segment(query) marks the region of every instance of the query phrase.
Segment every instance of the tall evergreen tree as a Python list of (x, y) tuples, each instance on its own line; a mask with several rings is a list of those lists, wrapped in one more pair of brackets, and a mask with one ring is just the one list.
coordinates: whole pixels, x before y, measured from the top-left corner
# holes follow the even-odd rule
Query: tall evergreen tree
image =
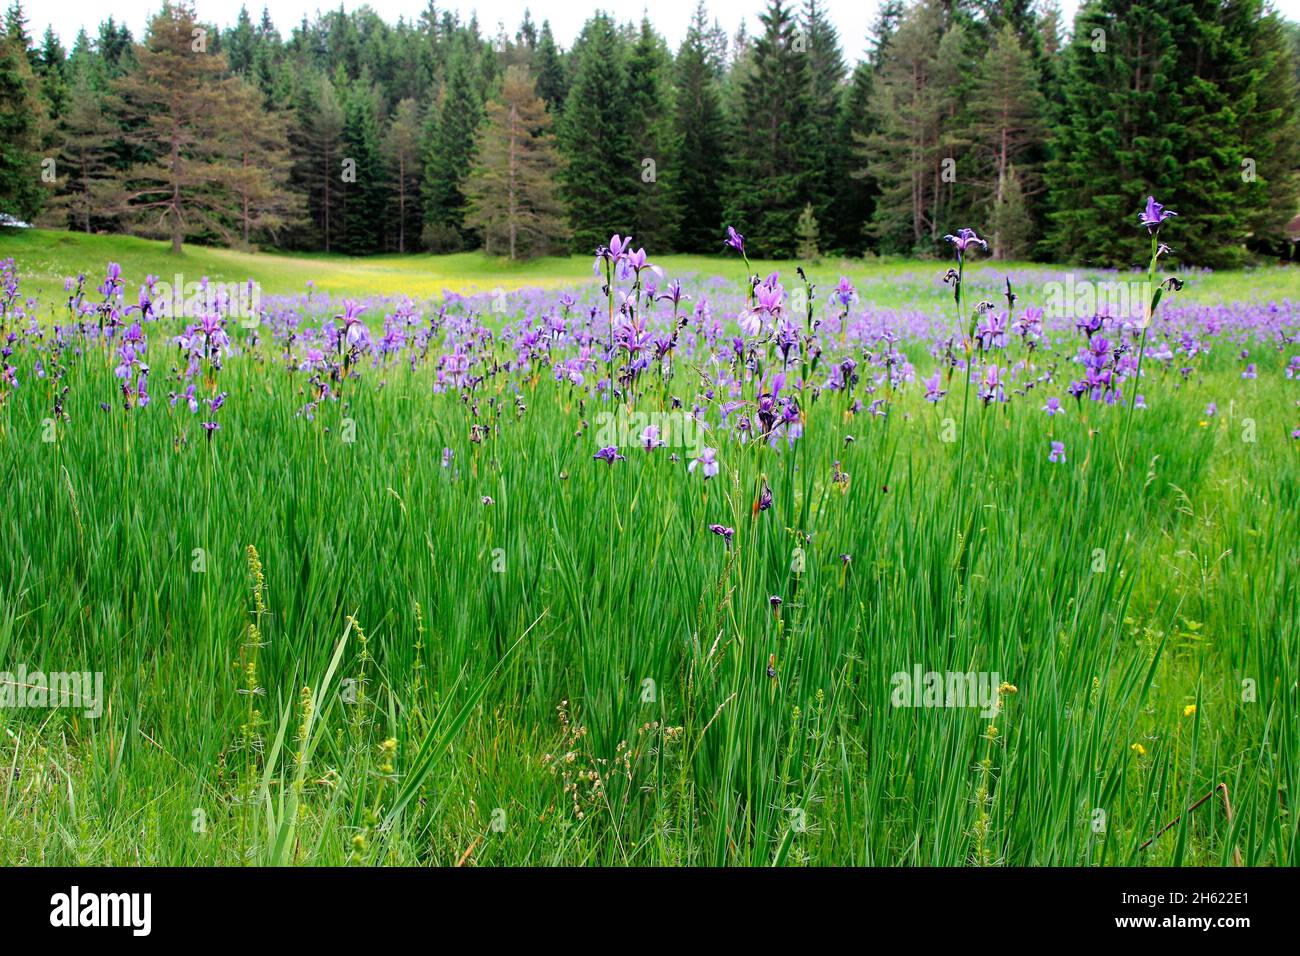
[(809, 144), (807, 155), (812, 165), (809, 171), (810, 202), (822, 230), (823, 246), (826, 235), (837, 238), (844, 229), (839, 225), (840, 209), (835, 201), (849, 169), (849, 151), (839, 137), (840, 112), (845, 74), (845, 64), (839, 45), (838, 33), (817, 0), (805, 0), (801, 24), (809, 60), (810, 90), (808, 120), (806, 127)]
[[(989, 192), (985, 220), (992, 222), (990, 250), (995, 258), (1005, 258), (1009, 250), (1003, 246), (1003, 227), (1012, 222), (1009, 206), (1015, 205), (1019, 214), (1026, 215), (1026, 197), (1037, 192), (1040, 181), (1036, 168), (1025, 161), (1046, 139), (1045, 103), (1039, 89), (1040, 75), (1010, 20), (995, 34), (975, 76), (967, 106), (970, 116), (970, 140), (974, 154), (976, 186)], [(1017, 227), (1017, 254), (1025, 253), (1028, 231)]]
[(475, 136), (482, 119), (482, 105), (469, 52), (462, 47), (451, 54), (439, 103), (430, 111), (426, 132), (422, 194), (424, 205), (424, 244), (435, 252), (457, 251), (470, 243), (472, 238), (464, 222), (466, 204), (464, 185), (472, 160)]
[(643, 18), (636, 40), (629, 53), (626, 107), (633, 154), (639, 165), (639, 177), (632, 186), (635, 202), (632, 230), (639, 243), (652, 248), (666, 249), (672, 241), (677, 210), (672, 197), (675, 169), (670, 160), (671, 136), (671, 107), (669, 96), (671, 58), (661, 37), (656, 34), (647, 18)]
[(719, 184), (727, 177), (726, 124), (721, 105), (718, 80), (708, 44), (709, 29), (704, 2), (700, 0), (675, 63), (676, 96), (673, 117), (673, 148), (672, 171), (673, 195), (677, 208), (674, 249), (688, 252), (716, 252), (720, 247), (723, 205)]
[(874, 82), (871, 107), (878, 129), (856, 143), (860, 171), (880, 184), (870, 231), (887, 251), (931, 253), (950, 224), (944, 221), (949, 218), (957, 148), (961, 141), (949, 120), (954, 92), (960, 85), (964, 31), (959, 25), (944, 29), (946, 17), (942, 2), (923, 0), (907, 11), (889, 42), (889, 51)]
[(598, 12), (585, 26), (574, 53), (579, 59), (558, 135), (566, 165), (562, 174), (563, 195), (568, 207), (574, 250), (588, 254), (612, 235), (630, 233), (636, 216), (635, 189), (640, 173), (629, 133), (629, 123), (625, 111), (627, 92), (626, 52), (610, 17)]
[(552, 119), (527, 70), (518, 64), (507, 69), (499, 99), (487, 104), (487, 119), (478, 136), (477, 161), (465, 188), (469, 199), (467, 222), (482, 235), (485, 249), (490, 254), (506, 254), (511, 260), (548, 253), (561, 247), (568, 240), (563, 208), (555, 188), (554, 173), (560, 162), (550, 130)]
[(805, 204), (815, 196), (816, 184), (813, 169), (811, 126), (811, 72), (805, 37), (798, 31), (794, 16), (783, 0), (772, 0), (761, 18), (765, 32), (753, 44), (751, 73), (743, 80), (738, 136), (733, 147), (734, 169), (725, 218), (746, 236), (749, 250), (762, 256), (787, 257), (794, 254), (796, 225)]
[(41, 183), (40, 151), (42, 127), (45, 115), (38, 89), (38, 84), (22, 41), (6, 32), (0, 39), (0, 212), (25, 220), (33, 220), (42, 207), (47, 194)]
[(533, 67), (537, 91), (552, 114), (557, 115), (562, 111), (567, 92), (567, 80), (562, 56), (555, 42), (549, 21), (543, 21), (533, 61)]
[(134, 51), (132, 70), (115, 83), (122, 104), (121, 115), (127, 140), (137, 149), (137, 159), (117, 177), (117, 209), (140, 233), (170, 238), (173, 253), (179, 254), (186, 236), (215, 235), (229, 240), (235, 160), (245, 133), (246, 117), (231, 108), (238, 95), (238, 79), (228, 78), (224, 54), (195, 50), (193, 7), (168, 1), (150, 23), (146, 41)]
[(397, 251), (406, 253), (408, 246), (407, 236), (418, 237), (420, 220), (418, 192), (420, 180), (419, 156), (420, 150), (420, 122), (418, 105), (414, 99), (407, 98), (398, 103), (386, 135), (384, 150), (388, 165), (391, 188), (392, 217), (396, 227)]
[(116, 166), (115, 143), (122, 134), (108, 112), (106, 95), (94, 87), (88, 74), (77, 76), (76, 84), (70, 92), (69, 106), (60, 124), (58, 161), (60, 173), (59, 194), (54, 201), (55, 208), (62, 215), (61, 226), (74, 228), (88, 233), (112, 224), (114, 174)]
[(361, 74), (351, 85), (346, 96), (342, 140), (346, 169), (340, 185), (342, 228), (338, 244), (339, 250), (356, 256), (379, 251), (382, 247), (385, 208), (384, 190), (386, 171), (381, 154), (380, 131), (377, 115), (376, 92), (370, 83), (368, 70), (362, 69)]

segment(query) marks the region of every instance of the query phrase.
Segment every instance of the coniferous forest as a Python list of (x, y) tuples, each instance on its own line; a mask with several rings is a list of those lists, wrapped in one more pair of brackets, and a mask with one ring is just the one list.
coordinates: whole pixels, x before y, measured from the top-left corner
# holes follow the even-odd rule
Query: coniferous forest
[(936, 255), (954, 222), (986, 223), (993, 257), (1113, 265), (1140, 257), (1142, 239), (1125, 227), (1133, 196), (1155, 193), (1180, 212), (1180, 262), (1227, 267), (1292, 255), (1287, 229), (1298, 213), (1300, 28), (1257, 0), (1088, 0), (1069, 24), (1050, 0), (888, 0), (867, 37), (841, 37), (817, 0), (770, 0), (755, 33), (728, 34), (701, 0), (682, 44), (674, 51), (650, 23), (594, 12), (569, 48), (533, 17), (496, 34), (431, 2), (417, 18), (389, 23), (368, 7), (322, 12), (282, 34), (269, 16), (242, 9), (233, 23), (204, 23), (187, 2), (165, 3), (140, 37), (110, 18), (65, 49), (52, 30), (33, 38), (18, 1), (8, 10), (0, 52), (0, 212), (41, 225), (238, 247), (347, 253), (484, 250), (513, 257), (591, 250), (616, 232), (662, 252), (717, 252), (723, 224), (735, 224), (758, 256), (787, 257), (800, 253)]

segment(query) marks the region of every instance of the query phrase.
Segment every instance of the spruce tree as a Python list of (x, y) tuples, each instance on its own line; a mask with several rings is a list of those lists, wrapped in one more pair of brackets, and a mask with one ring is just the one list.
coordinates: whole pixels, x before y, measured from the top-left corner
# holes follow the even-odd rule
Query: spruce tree
[(59, 127), (59, 193), (52, 204), (62, 214), (61, 226), (74, 228), (88, 233), (114, 224), (111, 218), (113, 205), (113, 178), (115, 170), (114, 146), (120, 135), (120, 130), (108, 113), (107, 96), (93, 86), (89, 75), (80, 74), (69, 95), (69, 104)]
[(630, 187), (634, 194), (635, 208), (633, 214), (632, 231), (640, 245), (664, 251), (670, 246), (675, 228), (676, 209), (672, 197), (676, 168), (670, 160), (671, 135), (668, 73), (671, 65), (671, 58), (662, 40), (654, 31), (647, 17), (643, 18), (637, 38), (629, 53), (626, 110), (633, 155), (638, 165), (638, 177)]
[[(1014, 201), (1022, 215), (1027, 214), (1026, 193), (1036, 192), (1040, 182), (1036, 168), (1026, 160), (1046, 139), (1045, 104), (1039, 89), (1040, 75), (1013, 24), (1008, 20), (992, 38), (974, 78), (967, 107), (969, 114), (969, 133), (976, 186), (988, 196), (980, 219), (994, 224), (990, 231), (990, 252), (996, 259), (1005, 257), (1002, 228), (1010, 221), (1005, 205)], [(1016, 226), (1017, 253), (1024, 254), (1026, 228)], [(1011, 170), (1017, 171), (1012, 197)]]
[(783, 0), (772, 0), (761, 18), (764, 34), (753, 43), (751, 70), (743, 82), (739, 126), (733, 150), (734, 169), (725, 218), (745, 235), (751, 255), (788, 258), (796, 249), (796, 223), (805, 204), (815, 196), (811, 135), (811, 76), (805, 36), (798, 31), (794, 16)]
[(516, 64), (507, 70), (499, 98), (487, 105), (487, 119), (478, 136), (476, 163), (466, 185), (468, 200), (467, 222), (482, 235), (485, 249), (489, 254), (504, 254), (513, 260), (557, 251), (567, 240), (567, 226), (553, 176), (560, 161), (551, 131), (552, 118), (535, 89), (534, 82), (525, 68)]
[(535, 53), (532, 60), (537, 92), (553, 115), (559, 115), (563, 108), (567, 92), (567, 80), (562, 56), (555, 42), (549, 21), (543, 21)]
[(640, 182), (640, 165), (636, 162), (626, 113), (627, 85), (626, 52), (611, 18), (600, 12), (586, 23), (575, 49), (577, 67), (558, 134), (565, 163), (562, 179), (562, 194), (568, 210), (574, 252), (589, 253), (608, 240), (611, 234), (630, 234), (636, 215), (635, 184)]
[(838, 33), (817, 0), (805, 0), (801, 26), (806, 42), (810, 76), (810, 98), (807, 125), (810, 194), (816, 217), (832, 237), (839, 235), (843, 228), (837, 226), (841, 213), (836, 200), (842, 181), (847, 178), (850, 157), (847, 143), (840, 140), (840, 111), (845, 75), (845, 64), (839, 45)]
[(468, 51), (462, 45), (451, 54), (439, 101), (430, 111), (426, 132), (422, 194), (424, 206), (424, 244), (435, 252), (450, 252), (464, 248), (472, 242), (471, 233), (466, 229), (464, 220), (466, 201), (463, 188), (472, 160), (476, 132), (481, 122), (482, 108)]
[(342, 227), (338, 245), (341, 251), (354, 255), (372, 253), (381, 250), (384, 233), (384, 187), (386, 171), (382, 158), (375, 91), (369, 82), (369, 72), (363, 69), (358, 80), (352, 83), (346, 98), (342, 139), (344, 159), (348, 164), (340, 186)]
[(723, 232), (721, 184), (727, 177), (726, 123), (723, 115), (715, 67), (710, 61), (707, 17), (702, 0), (697, 7), (675, 63), (676, 96), (673, 117), (673, 151), (672, 170), (673, 195), (677, 208), (674, 248), (678, 251), (702, 253), (718, 251)]
[(42, 208), (47, 194), (41, 182), (40, 150), (42, 125), (45, 114), (27, 52), (20, 41), (7, 33), (0, 37), (0, 212), (22, 220), (33, 220)]
[(419, 155), (420, 139), (420, 122), (418, 105), (414, 99), (406, 98), (397, 104), (385, 138), (384, 151), (388, 167), (392, 219), (395, 225), (397, 252), (407, 252), (408, 238), (418, 236), (420, 222), (418, 193), (420, 181)]

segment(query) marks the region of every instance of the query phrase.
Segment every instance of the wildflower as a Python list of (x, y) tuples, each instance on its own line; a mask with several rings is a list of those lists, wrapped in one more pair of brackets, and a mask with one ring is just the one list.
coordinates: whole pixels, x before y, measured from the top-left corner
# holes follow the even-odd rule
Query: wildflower
[(723, 538), (729, 548), (735, 533), (735, 529), (714, 523), (708, 526), (709, 530), (714, 534)]
[(658, 426), (652, 424), (647, 426), (641, 433), (640, 437), (642, 446), (647, 452), (657, 447), (662, 447), (667, 443), (659, 437), (660, 433)]
[(1217, 403), (1211, 402), (1206, 405), (1204, 414), (1208, 418), (1214, 417), (1217, 412)]
[(835, 291), (831, 298), (840, 302), (843, 306), (847, 307), (853, 300), (856, 296), (856, 292), (851, 282), (847, 276), (841, 276)]
[(1042, 408), (1050, 417), (1054, 417), (1055, 415), (1065, 413), (1061, 405), (1059, 398), (1053, 396), (1048, 398)]
[(923, 383), (926, 389), (925, 396), (925, 401), (933, 403), (937, 403), (946, 395), (946, 391), (940, 387), (941, 379), (941, 373), (937, 369), (934, 374), (929, 378), (925, 379)]
[(454, 452), (448, 446), (443, 448), (441, 462), (443, 468), (448, 468), (451, 466), (454, 456)]
[(719, 465), (716, 459), (716, 449), (704, 447), (700, 456), (692, 460), (688, 466), (688, 472), (694, 472), (697, 465), (703, 465), (702, 470), (705, 480), (717, 475), (719, 471)]
[(769, 598), (769, 604), (773, 610), (779, 610), (783, 603), (782, 598), (776, 595), (771, 595)]
[(1153, 197), (1149, 195), (1144, 212), (1140, 214), (1140, 225), (1146, 227), (1151, 234), (1158, 232), (1160, 225), (1169, 218), (1177, 215), (1174, 211), (1165, 210), (1162, 204), (1156, 202)]
[(619, 454), (616, 446), (608, 446), (602, 448), (592, 456), (594, 460), (603, 460), (612, 465), (617, 460), (625, 460), (625, 457)]
[(1197, 706), (1194, 704), (1187, 704), (1183, 710), (1183, 716), (1188, 717), (1193, 716), (1197, 711)]
[(727, 237), (723, 240), (725, 245), (745, 255), (744, 241), (744, 237), (735, 230), (730, 224), (727, 228)]
[(1064, 463), (1066, 460), (1066, 456), (1064, 444), (1059, 441), (1052, 441), (1048, 459), (1052, 463)]
[(955, 246), (956, 252), (959, 259), (963, 258), (968, 247), (978, 244), (987, 250), (987, 241), (980, 238), (971, 228), (961, 228), (956, 236), (947, 234), (944, 238)]
[(1130, 749), (1140, 757), (1147, 754), (1146, 748), (1140, 743), (1133, 743)]
[(755, 513), (765, 511), (771, 508), (773, 502), (773, 498), (769, 485), (764, 477), (758, 499), (755, 505)]
[(489, 496), (485, 495), (481, 497), (481, 504), (485, 506), (490, 506), (495, 504), (494, 499)]

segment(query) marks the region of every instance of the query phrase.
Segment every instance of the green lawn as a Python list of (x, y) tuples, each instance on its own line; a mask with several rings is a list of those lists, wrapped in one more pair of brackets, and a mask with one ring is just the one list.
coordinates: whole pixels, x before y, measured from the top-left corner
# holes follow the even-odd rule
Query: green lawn
[[(445, 291), (467, 292), (528, 287), (561, 288), (594, 282), (590, 256), (550, 257), (519, 263), (474, 252), (437, 256), (426, 254), (388, 255), (357, 258), (331, 254), (252, 253), (190, 245), (179, 258), (172, 256), (168, 243), (121, 236), (91, 235), (65, 231), (0, 228), (0, 259), (13, 257), (18, 264), (24, 294), (58, 302), (65, 278), (83, 271), (96, 280), (107, 261), (118, 261), (131, 289), (149, 273), (169, 281), (179, 271), (190, 282), (205, 276), (218, 283), (255, 279), (265, 295), (301, 293), (313, 282), (315, 288), (339, 296), (404, 294), (419, 299), (438, 296)], [(908, 259), (825, 260), (808, 267), (816, 282), (827, 288), (842, 274), (848, 274), (863, 289), (866, 300), (889, 308), (916, 305), (918, 297), (947, 298), (935, 282), (947, 263)], [(1300, 268), (1264, 267), (1256, 269), (1198, 275), (1180, 298), (1185, 301), (1217, 302), (1247, 299), (1300, 298)], [(739, 277), (743, 271), (737, 256), (655, 255), (651, 259), (670, 277), (721, 275)], [(1003, 262), (973, 269), (972, 280), (994, 288), (1005, 272), (1036, 277), (1065, 267)], [(753, 260), (751, 265), (759, 272), (779, 271), (792, 278), (797, 262)]]

